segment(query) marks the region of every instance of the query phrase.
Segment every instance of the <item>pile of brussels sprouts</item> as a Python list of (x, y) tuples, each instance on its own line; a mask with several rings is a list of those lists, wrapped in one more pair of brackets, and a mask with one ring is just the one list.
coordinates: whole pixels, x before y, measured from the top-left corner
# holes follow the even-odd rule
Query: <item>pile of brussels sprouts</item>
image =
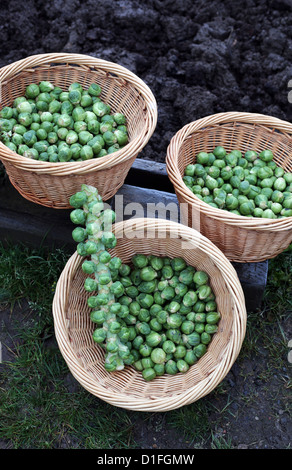
[(125, 115), (121, 113), (111, 113), (111, 107), (100, 99), (101, 87), (93, 82), (86, 90), (77, 82), (71, 84), (66, 91), (48, 81), (43, 81), (38, 84), (31, 84), (26, 87), (25, 96), (16, 97), (11, 107), (7, 106), (0, 111), (0, 141), (16, 153), (31, 159), (52, 162), (68, 162), (83, 161), (98, 157), (102, 157), (118, 150), (128, 143), (128, 132)]
[(244, 155), (238, 150), (233, 150), (229, 153), (221, 146), (217, 146), (211, 153), (201, 152), (196, 156), (195, 163), (187, 165), (184, 172), (183, 180), (187, 187), (201, 200), (213, 207), (229, 211), (235, 214), (244, 216), (274, 219), (292, 216), (292, 172), (285, 172), (283, 168), (279, 167), (273, 159), (273, 153), (269, 150), (264, 150), (259, 153), (252, 150), (246, 151)]
[(96, 188), (83, 184), (80, 190), (69, 199), (73, 209), (70, 214), (71, 221), (78, 226), (73, 230), (72, 237), (77, 243), (77, 253), (85, 258), (82, 264), (82, 271), (88, 275), (84, 283), (84, 289), (90, 293), (87, 302), (91, 310), (91, 319), (96, 325), (93, 335), (93, 340), (106, 350), (104, 365), (107, 371), (122, 370), (125, 365), (131, 365), (142, 373), (143, 378), (148, 381), (164, 374), (184, 373), (204, 355), (213, 335), (218, 329), (218, 323), (221, 317), (218, 311), (215, 296), (210, 286), (208, 274), (189, 265), (180, 257), (173, 258), (139, 254), (133, 256), (130, 264), (124, 264), (119, 257), (112, 257), (108, 250), (117, 245), (117, 240), (110, 227), (115, 218), (115, 212), (105, 208)]

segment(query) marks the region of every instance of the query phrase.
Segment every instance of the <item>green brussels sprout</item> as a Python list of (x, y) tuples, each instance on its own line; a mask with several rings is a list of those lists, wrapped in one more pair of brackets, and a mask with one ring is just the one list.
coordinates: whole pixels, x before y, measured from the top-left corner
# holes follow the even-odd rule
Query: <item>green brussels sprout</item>
[(142, 308), (140, 306), (140, 312), (139, 310), (138, 317), (139, 321), (144, 322), (150, 322), (151, 318), (151, 317), (150, 313), (148, 309)]
[(153, 380), (156, 376), (156, 373), (154, 369), (150, 367), (142, 370), (142, 375), (145, 381), (149, 381)]
[(97, 101), (99, 102), (94, 103), (92, 109), (92, 110), (96, 116), (101, 117), (105, 115), (106, 114), (110, 114), (110, 106), (101, 101)]
[(98, 135), (101, 129), (100, 128), (100, 123), (95, 118), (94, 120), (90, 120), (87, 124), (87, 128), (88, 132), (89, 132), (94, 135)]
[(292, 172), (285, 172), (285, 174), (283, 176), (287, 185), (290, 185), (292, 182)]
[(175, 328), (171, 328), (167, 330), (166, 333), (167, 338), (176, 344), (179, 344), (181, 340), (182, 335), (181, 334), (180, 330)]
[(273, 187), (274, 189), (282, 192), (285, 191), (286, 185), (287, 185), (286, 181), (284, 177), (280, 177), (278, 178), (277, 178), (273, 185)]
[(206, 316), (206, 322), (210, 324), (216, 324), (220, 320), (221, 316), (219, 312), (208, 312)]
[(118, 124), (116, 125), (125, 125), (126, 123), (126, 118), (124, 114), (117, 112), (113, 114), (114, 121)]
[(165, 365), (165, 371), (167, 374), (174, 375), (178, 373), (178, 369), (177, 364), (174, 360), (171, 359), (167, 361)]
[[(32, 115), (28, 113), (19, 113), (18, 118), (18, 123), (26, 127), (29, 127), (32, 123)], [(0, 125), (0, 130), (1, 128), (1, 123)], [(2, 130), (4, 130), (3, 128)], [(11, 130), (10, 128), (9, 130)]]
[(97, 281), (91, 278), (87, 278), (84, 283), (84, 289), (89, 292), (93, 292), (93, 291), (97, 290), (98, 286), (98, 285)]
[[(139, 351), (139, 353), (144, 357), (149, 357), (151, 354), (153, 348), (146, 343), (144, 343), (140, 346)], [(150, 327), (149, 330), (146, 330), (150, 332)], [(148, 326), (146, 322), (145, 325), (147, 325)], [(137, 330), (137, 326), (136, 324), (136, 328)], [(145, 334), (143, 333), (142, 333), (143, 335)], [(150, 333), (145, 333), (148, 334)], [(139, 330), (138, 331), (139, 333)]]
[(81, 148), (80, 153), (80, 158), (83, 160), (88, 160), (92, 158), (93, 158), (94, 154), (92, 147), (88, 145), (85, 145)]
[(162, 345), (162, 348), (166, 354), (171, 354), (175, 352), (176, 348), (176, 346), (174, 342), (170, 340), (165, 340)]
[(87, 274), (89, 274), (89, 275), (94, 273), (96, 269), (96, 266), (94, 262), (93, 261), (85, 260), (82, 264), (82, 271)]
[(151, 351), (151, 355), (150, 356), (152, 361), (156, 364), (162, 364), (164, 363), (166, 358), (166, 354), (164, 350), (161, 348), (155, 348)]
[(70, 102), (74, 105), (78, 105), (80, 103), (82, 95), (80, 90), (78, 89), (73, 89), (69, 91), (69, 93), (68, 97)]
[(72, 232), (72, 236), (73, 240), (77, 242), (77, 243), (82, 242), (86, 239), (87, 235), (86, 229), (82, 227), (76, 227)]
[(60, 162), (67, 162), (71, 159), (72, 153), (71, 149), (69, 147), (63, 146), (63, 147), (59, 149), (58, 153), (58, 157)]
[(218, 158), (216, 159), (223, 159), (226, 155), (227, 152), (226, 151), (223, 146), (218, 145), (220, 146), (215, 147), (212, 153)]
[(87, 90), (89, 95), (97, 97), (101, 94), (101, 88), (98, 84), (94, 83), (92, 83)]
[(206, 187), (210, 190), (212, 191), (213, 190), (219, 186), (218, 181), (214, 178), (209, 175), (207, 175), (205, 182)]
[(182, 308), (180, 303), (174, 300), (172, 300), (165, 308), (168, 312), (173, 313), (177, 313), (180, 309), (180, 312)]
[(148, 260), (146, 255), (141, 254), (137, 254), (132, 257), (132, 261), (133, 265), (140, 269), (141, 269), (147, 266), (148, 264)]
[(37, 141), (37, 139), (35, 131), (31, 130), (30, 130), (23, 134), (23, 141), (27, 146), (32, 147)]
[(195, 354), (198, 358), (202, 357), (206, 352), (207, 348), (205, 344), (204, 344), (201, 343), (196, 346), (195, 346), (193, 350)]
[(209, 160), (209, 154), (205, 152), (199, 152), (196, 156), (196, 162), (202, 165), (207, 165)]
[(292, 209), (292, 193), (291, 196), (285, 198), (283, 202), (283, 207), (286, 209)]
[(85, 212), (81, 209), (78, 208), (70, 212), (70, 218), (73, 223), (77, 225), (84, 225), (86, 221), (86, 216)]
[(189, 334), (193, 332), (195, 328), (195, 326), (193, 322), (189, 320), (186, 320), (181, 323), (181, 329), (182, 333), (187, 334)]
[(189, 370), (189, 366), (187, 362), (185, 360), (181, 359), (180, 358), (177, 362), (177, 367), (179, 372), (184, 373), (185, 373)]
[(146, 309), (151, 307), (154, 302), (154, 299), (152, 295), (150, 294), (142, 293), (140, 294), (139, 294), (136, 300), (138, 301), (141, 306), (141, 307), (146, 308)]
[(103, 328), (99, 328), (95, 330), (94, 329), (93, 335), (93, 339), (96, 343), (100, 343), (99, 344), (104, 342), (106, 338), (106, 332)]
[(259, 154), (259, 158), (263, 161), (265, 162), (269, 162), (273, 160), (273, 153), (269, 150), (265, 150), (263, 151)]
[(187, 350), (187, 351), (184, 357), (184, 361), (190, 366), (196, 363), (198, 359), (193, 350)]
[(180, 314), (176, 313), (171, 313), (167, 319), (167, 324), (169, 328), (174, 329), (178, 329), (182, 324), (182, 318)]
[(194, 281), (196, 285), (200, 286), (206, 284), (208, 282), (209, 278), (206, 272), (202, 271), (198, 271), (194, 274), (193, 278), (193, 282)]
[(106, 312), (102, 310), (95, 310), (90, 313), (90, 318), (93, 323), (96, 323), (102, 326), (106, 319)]
[(203, 323), (195, 323), (195, 329), (194, 327), (195, 332), (200, 333), (198, 334), (202, 334), (205, 330), (205, 324)]
[(171, 266), (173, 270), (178, 272), (183, 270), (186, 266), (186, 263), (184, 259), (180, 257), (176, 257), (178, 258), (173, 258), (171, 261)]
[[(197, 293), (195, 291), (189, 290), (184, 296), (182, 301), (185, 306), (189, 307), (195, 305), (198, 299)], [(201, 286), (204, 287), (208, 287), (206, 286)]]
[[(47, 81), (41, 81), (39, 84), (39, 89), (40, 93), (48, 93), (54, 90), (55, 87), (54, 86), (51, 82)], [(37, 94), (36, 96), (38, 96)]]
[(168, 314), (165, 310), (162, 310), (160, 311), (156, 314), (156, 318), (159, 323), (161, 324), (165, 324), (167, 322)]
[(161, 341), (161, 336), (158, 332), (154, 331), (151, 331), (148, 335), (147, 334), (145, 338), (146, 344), (147, 344), (151, 347), (155, 347), (159, 345)]
[(160, 376), (164, 375), (165, 371), (165, 365), (163, 364), (159, 364), (155, 363), (153, 367), (154, 370), (156, 374), (156, 376)]

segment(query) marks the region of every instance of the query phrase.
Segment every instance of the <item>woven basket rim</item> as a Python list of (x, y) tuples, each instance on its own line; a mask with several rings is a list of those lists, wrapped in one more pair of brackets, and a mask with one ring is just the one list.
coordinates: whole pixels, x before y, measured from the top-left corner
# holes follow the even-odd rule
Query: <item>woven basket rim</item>
[(71, 64), (78, 65), (84, 69), (89, 70), (93, 68), (111, 73), (131, 84), (139, 93), (143, 98), (145, 107), (147, 111), (147, 121), (144, 134), (136, 137), (121, 149), (111, 154), (81, 162), (46, 162), (35, 160), (30, 160), (25, 157), (18, 154), (10, 149), (0, 142), (0, 160), (6, 160), (24, 171), (32, 171), (35, 173), (44, 173), (59, 176), (74, 174), (80, 175), (89, 173), (93, 170), (97, 171), (111, 168), (116, 165), (129, 159), (134, 154), (138, 154), (149, 140), (155, 129), (157, 122), (158, 115), (156, 99), (148, 85), (135, 74), (123, 66), (116, 63), (84, 54), (64, 53), (47, 53), (33, 55), (4, 66), (0, 70), (0, 88), (7, 78), (11, 78), (27, 69), (37, 68), (45, 65), (56, 64), (64, 65)]
[[(76, 272), (82, 261), (82, 257), (75, 252), (70, 258), (66, 264), (57, 283), (53, 304), (53, 314), (56, 339), (62, 354), (73, 376), (90, 392), (109, 403), (118, 407), (139, 411), (168, 411), (189, 404), (205, 395), (214, 389), (230, 370), (240, 351), (245, 336), (247, 316), (243, 291), (236, 272), (233, 266), (225, 256), (211, 241), (195, 230), (177, 223), (161, 219), (141, 218), (119, 222), (113, 226), (117, 238), (123, 231), (132, 230), (134, 226), (137, 231), (145, 228), (149, 229), (158, 230), (162, 227), (177, 231), (178, 237), (194, 243), (194, 247), (198, 247), (208, 256), (212, 258), (228, 286), (233, 303), (232, 311), (234, 311), (232, 332), (225, 347), (224, 353), (217, 366), (211, 370), (207, 377), (194, 386), (187, 389), (170, 397), (155, 397), (155, 391), (151, 399), (143, 397), (139, 398), (134, 397), (114, 391), (110, 391), (108, 381), (106, 387), (102, 386), (84, 367), (80, 368), (80, 362), (70, 343), (68, 332), (68, 321), (66, 317), (66, 311), (67, 299), (66, 292), (69, 288), (71, 278)], [(140, 374), (136, 370), (134, 374)], [(167, 380), (166, 375), (163, 380)]]
[(257, 217), (248, 218), (242, 215), (234, 214), (225, 210), (213, 207), (200, 199), (184, 184), (182, 177), (178, 169), (177, 162), (179, 151), (185, 140), (189, 137), (195, 135), (196, 131), (202, 130), (206, 130), (210, 127), (220, 124), (247, 124), (260, 125), (268, 128), (272, 128), (290, 134), (292, 140), (292, 124), (286, 121), (267, 115), (257, 113), (237, 112), (234, 111), (214, 114), (191, 122), (182, 127), (172, 138), (167, 148), (166, 161), (166, 170), (171, 181), (176, 191), (183, 196), (183, 198), (197, 210), (212, 218), (230, 225), (235, 225), (252, 230), (267, 230), (282, 231), (292, 229), (292, 217), (288, 217), (280, 219), (265, 219)]

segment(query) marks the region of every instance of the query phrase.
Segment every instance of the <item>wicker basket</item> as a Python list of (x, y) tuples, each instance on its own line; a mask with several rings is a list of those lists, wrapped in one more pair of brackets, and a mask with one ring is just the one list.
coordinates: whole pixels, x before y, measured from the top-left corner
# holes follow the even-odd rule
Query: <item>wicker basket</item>
[(230, 113), (220, 113), (200, 119), (184, 126), (171, 140), (167, 150), (166, 167), (168, 175), (174, 187), (179, 203), (184, 203), (187, 208), (187, 224), (191, 227), (195, 228), (212, 241), (226, 256), (232, 262), (259, 262), (276, 256), (289, 246), (292, 240), (292, 217), (277, 219), (251, 218), (237, 215), (224, 210), (215, 208), (197, 198), (183, 182), (184, 169), (189, 164), (195, 162), (195, 156), (201, 151), (211, 152), (218, 145), (224, 146), (227, 151), (238, 149), (244, 152), (248, 150), (262, 151), (269, 148), (274, 154), (274, 159), (277, 164), (287, 171), (292, 171), (292, 124), (272, 117), (253, 113), (248, 113), (228, 112)]
[(218, 332), (214, 335), (204, 356), (184, 374), (180, 373), (174, 376), (168, 375), (157, 377), (152, 382), (145, 382), (141, 373), (128, 365), (123, 371), (107, 372), (104, 368), (104, 350), (92, 340), (92, 334), (95, 327), (91, 322), (86, 300), (89, 295), (83, 288), (85, 276), (81, 268), (83, 260), (77, 253), (73, 254), (67, 263), (57, 283), (53, 304), (53, 313), (56, 338), (61, 352), (71, 372), (84, 388), (94, 395), (107, 402), (118, 407), (140, 411), (166, 411), (187, 405), (210, 393), (225, 377), (239, 354), (245, 334), (246, 322), (246, 310), (243, 292), (235, 270), (220, 250), (198, 232), (184, 225), (161, 219), (131, 219), (125, 222), (120, 222), (115, 225), (114, 229), (118, 242), (116, 248), (111, 251), (112, 255), (121, 257), (124, 263), (129, 263), (135, 253), (151, 254), (172, 257), (181, 256), (191, 265), (204, 270), (209, 274), (211, 286), (215, 294), (221, 316)]
[(109, 104), (113, 112), (121, 112), (126, 115), (129, 134), (129, 143), (122, 149), (107, 156), (82, 162), (60, 162), (54, 163), (31, 160), (17, 154), (0, 142), (0, 156), (11, 182), (23, 197), (33, 202), (44, 206), (56, 208), (69, 208), (68, 200), (72, 194), (79, 190), (82, 183), (92, 185), (98, 188), (99, 192), (104, 200), (110, 199), (122, 185), (133, 162), (153, 134), (157, 120), (157, 106), (156, 101), (149, 87), (134, 74), (123, 67), (117, 64), (85, 55), (57, 53), (35, 55), (8, 65), (0, 69), (0, 75), (1, 107), (9, 106), (17, 96), (24, 95), (25, 87), (31, 83), (37, 83), (42, 80), (48, 80), (65, 90), (72, 82), (79, 82), (82, 86), (87, 87), (93, 82), (98, 83), (102, 89), (101, 99)]

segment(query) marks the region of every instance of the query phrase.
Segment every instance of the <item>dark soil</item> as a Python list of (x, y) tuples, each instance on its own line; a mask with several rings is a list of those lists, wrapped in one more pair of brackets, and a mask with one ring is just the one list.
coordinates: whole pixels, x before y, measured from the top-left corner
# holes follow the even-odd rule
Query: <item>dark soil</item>
[[(143, 79), (154, 93), (158, 104), (158, 122), (156, 131), (139, 157), (164, 162), (169, 140), (182, 126), (196, 119), (219, 112), (232, 111), (258, 112), (275, 116), (288, 121), (292, 120), (292, 103), (288, 101), (289, 83), (292, 78), (292, 0), (227, 0), (223, 2), (219, 0), (144, 0), (53, 0), (49, 3), (38, 0), (2, 0), (0, 4), (0, 67), (33, 54), (53, 52), (83, 53), (122, 64)], [(223, 384), (230, 397), (230, 419), (215, 430), (219, 439), (231, 434), (233, 446), (247, 448), (286, 448), (290, 446), (291, 424), (281, 398), (282, 377), (287, 372), (275, 370), (268, 385), (261, 377), (265, 372), (265, 344), (260, 353), (251, 360), (242, 359), (239, 366), (236, 362)], [(157, 413), (145, 421), (137, 414), (135, 420), (135, 438), (141, 448), (184, 448), (193, 446), (164, 425), (166, 415)], [(218, 394), (214, 403), (214, 415), (208, 418), (218, 424), (220, 406), (226, 406), (226, 396), (222, 394), (222, 404)], [(78, 385), (70, 375), (73, 387)]]
[(241, 1), (227, 0), (223, 2), (219, 0), (150, 0), (146, 1), (130, 0), (70, 0), (46, 2), (39, 0), (26, 0), (25, 4), (19, 0), (2, 0), (0, 7), (0, 67), (36, 53), (65, 52), (84, 53), (121, 64), (136, 74), (148, 84), (157, 99), (159, 115), (156, 132), (139, 157), (164, 161), (169, 140), (184, 125), (198, 118), (220, 112), (233, 111), (257, 112), (272, 115), (288, 121), (292, 119), (292, 104), (288, 100), (288, 84), (292, 77), (292, 0), (245, 0)]

